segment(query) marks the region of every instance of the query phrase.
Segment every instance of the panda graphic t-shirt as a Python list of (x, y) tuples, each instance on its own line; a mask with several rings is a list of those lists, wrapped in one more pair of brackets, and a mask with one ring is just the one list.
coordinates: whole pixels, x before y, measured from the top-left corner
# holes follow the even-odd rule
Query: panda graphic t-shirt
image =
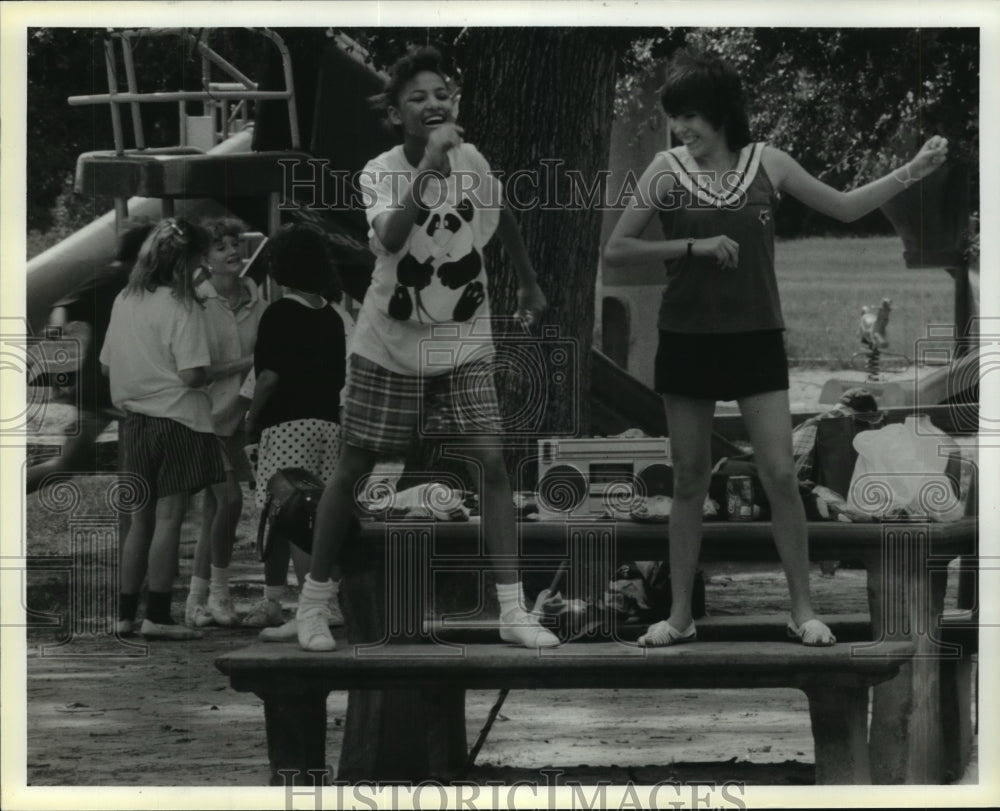
[[(473, 145), (463, 143), (448, 153), (452, 173), (446, 178), (430, 177), (423, 184), (422, 205), (405, 244), (393, 254), (386, 250), (373, 230), (369, 231), (370, 245), (376, 258), (372, 280), (360, 311), (349, 350), (396, 373), (411, 375), (445, 374), (457, 365), (492, 354), (484, 248), (498, 226), (502, 194), (499, 181), (490, 174), (489, 164)], [(370, 225), (380, 214), (400, 205), (418, 171), (407, 161), (401, 144), (369, 162), (359, 177)]]

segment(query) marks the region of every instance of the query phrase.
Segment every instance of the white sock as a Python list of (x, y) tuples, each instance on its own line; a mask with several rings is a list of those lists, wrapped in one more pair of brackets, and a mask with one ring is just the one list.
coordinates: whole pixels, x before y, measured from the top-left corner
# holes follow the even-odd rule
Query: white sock
[(321, 606), (325, 608), (331, 597), (334, 593), (334, 581), (330, 580), (322, 582), (318, 582), (312, 579), (311, 575), (307, 574), (303, 585), (301, 591), (299, 602), (299, 611), (311, 607)]
[(211, 565), (210, 569), (211, 573), (210, 578), (210, 594), (225, 597), (229, 595), (229, 567), (222, 568)]
[(209, 591), (209, 580), (200, 577), (192, 574), (190, 582), (190, 588), (189, 597), (192, 601), (200, 604), (206, 602)]
[(285, 587), (281, 585), (277, 586), (265, 585), (264, 594), (265, 599), (280, 603), (281, 598), (283, 595)]
[(499, 603), (501, 620), (516, 611), (523, 611), (525, 603), (522, 585), (520, 581), (509, 584), (496, 583), (496, 589)]

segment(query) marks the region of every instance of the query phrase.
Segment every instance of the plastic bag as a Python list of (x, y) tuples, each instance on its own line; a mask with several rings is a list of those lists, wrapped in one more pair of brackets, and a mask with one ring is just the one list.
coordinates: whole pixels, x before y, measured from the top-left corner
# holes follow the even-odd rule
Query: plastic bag
[(893, 424), (876, 431), (865, 431), (856, 435), (853, 441), (858, 454), (850, 485), (847, 501), (852, 509), (873, 518), (885, 518), (904, 513), (913, 517), (923, 517), (935, 521), (951, 521), (960, 518), (963, 511), (956, 484), (946, 473), (950, 454), (958, 454), (958, 448), (949, 436), (931, 424), (926, 415), (907, 418), (904, 424)]

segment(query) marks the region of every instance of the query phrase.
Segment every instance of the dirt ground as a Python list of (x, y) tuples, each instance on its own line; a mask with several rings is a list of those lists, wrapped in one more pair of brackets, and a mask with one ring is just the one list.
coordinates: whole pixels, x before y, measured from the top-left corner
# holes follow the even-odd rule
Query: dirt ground
[[(39, 627), (45, 618), (35, 615), (27, 631), (27, 781), (29, 786), (264, 786), (268, 777), (262, 701), (252, 694), (234, 692), (213, 663), (217, 655), (253, 642), (258, 629), (207, 629), (203, 640), (185, 643), (153, 642), (126, 648), (105, 634), (79, 635), (62, 645), (68, 622), (60, 628)], [(513, 691), (509, 695), (479, 755), (471, 779), (546, 782), (542, 769), (562, 768), (564, 780), (653, 783), (665, 780), (725, 782), (732, 779), (760, 785), (811, 785), (814, 755), (806, 697), (797, 690), (774, 689), (755, 691)], [(777, 565), (713, 565), (705, 567), (708, 611), (713, 614), (786, 613), (788, 592)], [(69, 555), (73, 527), (68, 516), (32, 495), (27, 502), (26, 555)], [(843, 567), (830, 577), (813, 566), (812, 588), (819, 613), (850, 613), (866, 611), (864, 571)], [(233, 589), (237, 610), (245, 611), (262, 592), (263, 572), (253, 553), (253, 522), (242, 522), (233, 564)], [(26, 606), (33, 612), (66, 613), (68, 574), (30, 572), (26, 578)], [(334, 692), (328, 699), (327, 759), (335, 768), (342, 741), (347, 694)], [(182, 614), (197, 528), (193, 511), (184, 529), (180, 575), (175, 588), (174, 615)], [(492, 691), (470, 691), (467, 698), (468, 740), (475, 741), (498, 694)], [(829, 372), (820, 372), (792, 400), (810, 406)], [(85, 483), (85, 497), (97, 502), (112, 478), (97, 476)], [(290, 608), (295, 592), (287, 590), (286, 601)], [(964, 781), (975, 780), (975, 765)], [(954, 582), (947, 599), (954, 604)]]
[[(79, 636), (63, 646), (56, 631), (29, 630), (27, 668), (27, 772), (29, 785), (264, 786), (268, 776), (262, 702), (252, 694), (235, 692), (212, 663), (219, 654), (252, 643), (258, 629), (209, 628), (202, 640), (186, 643), (154, 642), (132, 649), (114, 643), (108, 636)], [(755, 691), (514, 691), (507, 698), (469, 777), (475, 781), (528, 779), (545, 785), (544, 768), (559, 768), (588, 782), (741, 781), (761, 785), (800, 785), (813, 783), (813, 744), (805, 695), (791, 688)], [(781, 613), (788, 606), (783, 576), (775, 566), (712, 566), (706, 570), (709, 613)], [(826, 614), (864, 611), (865, 575), (860, 569), (839, 569), (831, 578), (814, 567), (812, 577), (817, 609)], [(238, 609), (245, 610), (260, 591), (262, 578), (249, 547), (238, 551), (234, 587)], [(335, 768), (342, 740), (347, 694), (332, 693), (328, 700), (327, 759)], [(467, 698), (468, 740), (475, 741), (498, 694), (491, 691), (470, 691)], [(175, 591), (175, 616), (182, 609), (183, 590)]]

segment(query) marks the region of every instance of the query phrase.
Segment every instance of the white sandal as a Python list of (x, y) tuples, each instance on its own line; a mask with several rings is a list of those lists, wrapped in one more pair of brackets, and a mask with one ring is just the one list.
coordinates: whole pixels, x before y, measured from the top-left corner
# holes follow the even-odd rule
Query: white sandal
[(797, 640), (806, 646), (829, 646), (836, 643), (836, 638), (829, 627), (819, 619), (815, 618), (809, 619), (800, 626), (796, 626), (793, 619), (789, 618), (786, 627), (786, 632), (789, 638)]
[(697, 630), (693, 621), (685, 631), (679, 631), (667, 621), (663, 620), (651, 625), (645, 634), (638, 638), (639, 646), (649, 646), (654, 647), (667, 646), (696, 641), (697, 637)]

